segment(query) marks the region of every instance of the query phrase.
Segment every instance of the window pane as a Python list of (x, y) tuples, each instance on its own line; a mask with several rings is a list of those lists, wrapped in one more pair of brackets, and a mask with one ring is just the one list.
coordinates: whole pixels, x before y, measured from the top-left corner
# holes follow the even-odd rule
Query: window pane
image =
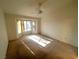
[(18, 34), (21, 33), (21, 21), (19, 21), (17, 22)]
[(34, 33), (36, 30), (36, 25), (34, 20), (32, 23), (33, 28), (32, 26), (32, 29)]
[(32, 25), (35, 26), (35, 22), (33, 20)]
[(26, 29), (26, 21), (24, 21), (24, 31), (28, 31)]
[(31, 31), (31, 21), (24, 21), (24, 31)]

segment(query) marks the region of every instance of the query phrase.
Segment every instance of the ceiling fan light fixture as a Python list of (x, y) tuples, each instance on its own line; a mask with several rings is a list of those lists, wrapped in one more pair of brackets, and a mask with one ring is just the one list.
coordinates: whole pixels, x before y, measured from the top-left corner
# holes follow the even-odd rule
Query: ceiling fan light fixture
[(43, 13), (42, 12), (42, 10), (39, 10), (39, 14)]

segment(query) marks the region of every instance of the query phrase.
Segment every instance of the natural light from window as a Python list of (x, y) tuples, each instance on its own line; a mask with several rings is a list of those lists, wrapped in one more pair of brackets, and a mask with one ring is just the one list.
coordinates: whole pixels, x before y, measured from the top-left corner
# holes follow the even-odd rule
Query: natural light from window
[(24, 21), (24, 30), (27, 31), (31, 31), (31, 21)]
[(45, 47), (49, 44), (51, 43), (51, 39), (50, 41), (42, 38), (39, 36), (35, 35), (31, 35), (27, 37), (31, 40), (32, 40), (37, 43), (43, 47)]
[(17, 26), (18, 34), (22, 33), (21, 32), (21, 21), (19, 21), (17, 22)]
[(17, 34), (20, 34), (25, 32), (29, 33), (33, 32), (31, 33), (36, 33), (37, 32), (36, 29), (37, 31), (36, 26), (36, 21), (28, 20), (17, 20)]

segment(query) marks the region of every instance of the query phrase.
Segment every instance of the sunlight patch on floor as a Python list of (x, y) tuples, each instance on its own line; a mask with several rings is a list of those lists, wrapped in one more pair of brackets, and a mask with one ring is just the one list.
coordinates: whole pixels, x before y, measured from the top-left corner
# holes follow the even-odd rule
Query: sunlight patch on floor
[(45, 47), (52, 42), (50, 41), (52, 40), (47, 40), (42, 38), (42, 37), (35, 35), (31, 35), (27, 37), (31, 40), (32, 40), (37, 43), (43, 47)]

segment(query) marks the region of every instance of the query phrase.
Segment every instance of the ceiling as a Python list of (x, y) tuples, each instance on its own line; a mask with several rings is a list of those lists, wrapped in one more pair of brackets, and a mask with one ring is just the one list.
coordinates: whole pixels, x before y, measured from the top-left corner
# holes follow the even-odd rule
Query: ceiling
[[(38, 12), (37, 7), (38, 9), (38, 4), (39, 2), (48, 1), (48, 0), (0, 0), (0, 7), (5, 11), (3, 12), (14, 14), (28, 16), (36, 16), (34, 17), (38, 16)], [(46, 4), (47, 7), (46, 8), (50, 7), (48, 5), (48, 4), (52, 4), (52, 7), (58, 7), (60, 6), (58, 5), (62, 6), (65, 4), (62, 2), (67, 2), (71, 0), (59, 0), (61, 1), (57, 0), (50, 0), (51, 1)], [(56, 5), (56, 3), (57, 3), (57, 4)], [(44, 5), (44, 7), (45, 7), (45, 6)], [(53, 8), (53, 9), (54, 9), (55, 8)]]
[(37, 16), (38, 15), (37, 11), (38, 13), (37, 7), (38, 9), (38, 3), (43, 1), (45, 0), (0, 0), (0, 7), (7, 13), (16, 14), (28, 16)]

